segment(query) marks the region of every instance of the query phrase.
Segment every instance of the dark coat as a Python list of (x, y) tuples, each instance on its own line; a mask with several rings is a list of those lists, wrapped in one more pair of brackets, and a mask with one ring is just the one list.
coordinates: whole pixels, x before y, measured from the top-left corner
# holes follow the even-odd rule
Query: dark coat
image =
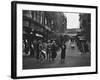
[(62, 51), (61, 52), (61, 58), (64, 59), (65, 59), (66, 54), (65, 56), (66, 52), (66, 45), (63, 46), (65, 47), (61, 47)]
[(53, 43), (52, 47), (51, 51), (52, 49), (52, 58), (56, 58), (57, 53), (56, 52), (56, 47)]

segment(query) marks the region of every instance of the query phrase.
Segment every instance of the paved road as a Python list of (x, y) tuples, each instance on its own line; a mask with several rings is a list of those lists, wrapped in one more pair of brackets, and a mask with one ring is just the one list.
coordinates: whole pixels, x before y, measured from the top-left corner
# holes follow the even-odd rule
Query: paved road
[(66, 56), (65, 63), (61, 63), (61, 60), (60, 55), (61, 51), (60, 49), (57, 53), (57, 57), (56, 57), (55, 61), (52, 61), (50, 62), (46, 60), (43, 62), (41, 62), (37, 60), (31, 56), (24, 56), (23, 59), (23, 69), (34, 69), (43, 68), (47, 68), (62, 67), (75, 67), (86, 66), (90, 66), (90, 53), (82, 54), (82, 56), (77, 48), (77, 45), (73, 50), (72, 48), (67, 46), (66, 52)]

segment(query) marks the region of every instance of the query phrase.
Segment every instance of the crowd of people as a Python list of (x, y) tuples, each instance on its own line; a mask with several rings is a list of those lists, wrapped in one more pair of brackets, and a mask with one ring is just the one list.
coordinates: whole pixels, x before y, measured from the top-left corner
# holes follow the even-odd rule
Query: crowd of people
[[(55, 61), (55, 60), (57, 56), (57, 51), (61, 50), (61, 62), (64, 63), (66, 56), (66, 42), (68, 41), (64, 41), (59, 43), (58, 41), (54, 40), (45, 40), (47, 41), (41, 40), (33, 40), (31, 41), (27, 39), (24, 39), (23, 42), (23, 52), (25, 55), (29, 55), (32, 56), (38, 60), (43, 62), (43, 61), (47, 60), (48, 61)], [(80, 40), (77, 36), (73, 38), (70, 38), (71, 43), (75, 42), (76, 43), (78, 48), (80, 51), (80, 52), (85, 53), (89, 51), (88, 48), (87, 41), (85, 40)], [(73, 48), (76, 46), (71, 46)]]
[(56, 40), (49, 40), (45, 41), (39, 40), (35, 40), (30, 42), (26, 39), (27, 40), (23, 40), (23, 53), (27, 55), (31, 55), (32, 56), (38, 60), (42, 61), (46, 60), (51, 61), (55, 61), (55, 59), (57, 56), (57, 50), (58, 52), (61, 48), (62, 50), (61, 55), (61, 59), (64, 61), (63, 59), (65, 58), (65, 53), (66, 47), (64, 43), (62, 44), (63, 43), (59, 44), (58, 43)]

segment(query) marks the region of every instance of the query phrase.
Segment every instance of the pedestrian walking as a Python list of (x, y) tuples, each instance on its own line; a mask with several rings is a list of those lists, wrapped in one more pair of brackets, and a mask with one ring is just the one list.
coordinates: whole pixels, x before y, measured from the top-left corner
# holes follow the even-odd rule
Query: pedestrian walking
[(65, 62), (66, 50), (66, 45), (64, 43), (61, 48), (62, 52), (61, 50), (61, 63), (64, 63)]
[(36, 59), (39, 60), (39, 50), (40, 52), (39, 46), (39, 42), (37, 42), (36, 47)]
[(52, 42), (52, 46), (51, 49), (52, 53), (51, 58), (52, 56), (52, 61), (55, 61), (56, 55), (57, 57), (56, 49), (56, 45), (55, 41)]
[(50, 61), (51, 53), (51, 45), (50, 40), (48, 40), (47, 49), (46, 53), (47, 51), (47, 60)]
[(77, 36), (75, 37), (77, 46), (80, 52), (84, 51), (82, 49), (82, 43), (79, 36)]

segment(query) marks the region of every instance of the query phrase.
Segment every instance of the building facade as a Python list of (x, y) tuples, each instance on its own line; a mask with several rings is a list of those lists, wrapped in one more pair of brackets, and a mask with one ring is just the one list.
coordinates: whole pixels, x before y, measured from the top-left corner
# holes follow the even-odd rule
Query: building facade
[(80, 13), (80, 28), (81, 28), (86, 39), (90, 42), (91, 40), (90, 41), (91, 37), (91, 14), (85, 13)]
[(34, 21), (33, 23), (29, 23), (29, 21), (25, 21), (24, 19), (23, 24), (24, 26), (28, 26), (34, 29), (38, 27), (36, 26), (34, 26), (34, 22), (38, 23), (40, 25), (41, 25), (46, 29), (50, 31), (62, 33), (64, 33), (66, 29), (67, 24), (67, 20), (62, 12), (54, 12), (40, 11), (32, 11), (24, 10), (23, 13), (23, 17), (27, 17), (33, 20)]

